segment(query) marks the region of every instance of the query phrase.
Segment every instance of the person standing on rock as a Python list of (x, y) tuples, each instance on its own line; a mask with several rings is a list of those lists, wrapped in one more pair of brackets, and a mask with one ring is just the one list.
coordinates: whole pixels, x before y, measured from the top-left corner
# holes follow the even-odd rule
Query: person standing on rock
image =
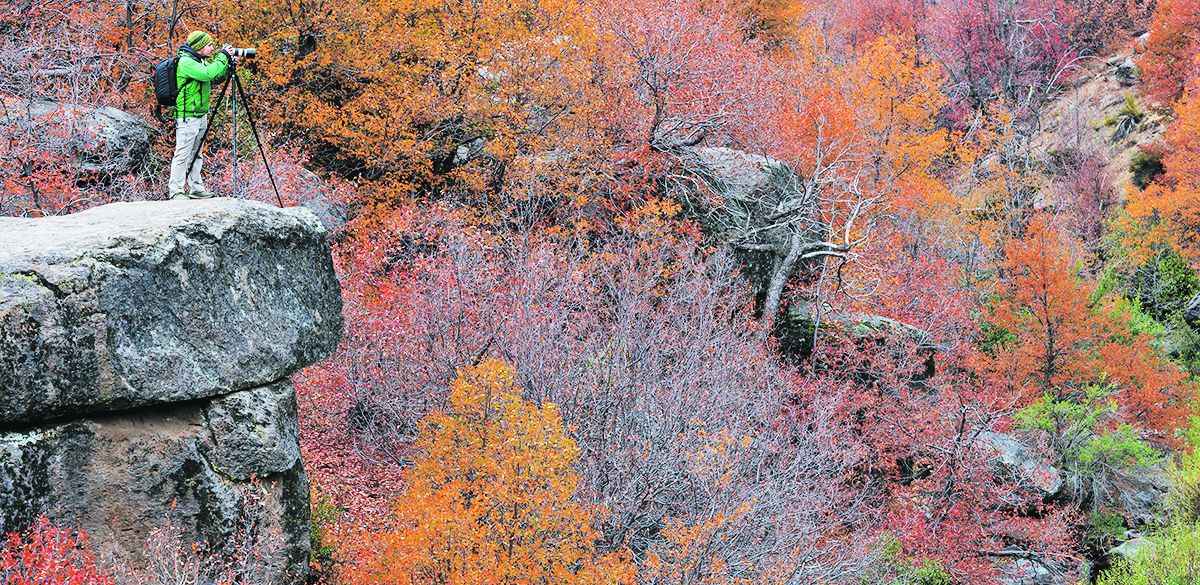
[[(212, 37), (206, 32), (198, 30), (188, 34), (185, 44), (180, 47), (176, 79), (178, 87), (175, 110), (176, 132), (176, 142), (169, 182), (170, 199), (197, 199), (213, 197), (204, 185), (201, 174), (203, 159), (198, 152), (202, 146), (201, 140), (207, 127), (212, 85), (225, 79), (237, 58), (232, 56), (223, 48), (218, 51)], [(190, 191), (185, 195), (185, 182)], [(189, 170), (188, 164), (194, 160)]]

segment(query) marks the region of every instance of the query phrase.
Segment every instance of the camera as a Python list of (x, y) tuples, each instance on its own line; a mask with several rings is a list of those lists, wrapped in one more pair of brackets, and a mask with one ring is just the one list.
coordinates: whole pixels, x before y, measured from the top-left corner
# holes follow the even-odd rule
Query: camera
[(231, 56), (243, 58), (255, 58), (257, 53), (256, 49), (252, 48), (238, 48), (227, 46), (224, 50)]

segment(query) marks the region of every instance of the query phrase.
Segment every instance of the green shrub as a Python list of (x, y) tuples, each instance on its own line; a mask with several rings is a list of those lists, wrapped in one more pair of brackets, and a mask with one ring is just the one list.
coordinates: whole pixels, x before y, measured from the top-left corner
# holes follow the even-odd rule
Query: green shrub
[(1188, 433), (1190, 442), (1193, 448), (1190, 452), (1184, 452), (1167, 466), (1172, 485), (1167, 497), (1167, 505), (1179, 520), (1187, 522), (1200, 522), (1200, 449), (1195, 448), (1200, 441), (1200, 418), (1193, 416), (1191, 428)]
[(1144, 190), (1159, 176), (1165, 171), (1160, 153), (1139, 149), (1131, 158), (1129, 169), (1133, 176), (1131, 181), (1139, 190)]
[(1112, 569), (1102, 572), (1097, 581), (1097, 585), (1189, 585), (1200, 583), (1200, 526), (1192, 522), (1177, 521), (1161, 529), (1146, 539), (1145, 545), (1137, 550), (1127, 559), (1117, 559)]
[(862, 585), (883, 583), (890, 585), (953, 585), (953, 579), (939, 560), (930, 558), (919, 560), (904, 555), (901, 543), (891, 535), (886, 534), (882, 535), (882, 546), (880, 558), (881, 564), (877, 569), (883, 574), (877, 573), (863, 578)]
[(1168, 248), (1134, 270), (1129, 282), (1130, 296), (1136, 300), (1144, 311), (1159, 322), (1166, 322), (1170, 316), (1184, 309), (1189, 301), (1200, 291), (1200, 279), (1187, 261), (1180, 256), (1175, 250)]
[(1049, 394), (1016, 413), (1013, 419), (1018, 428), (1045, 434), (1057, 465), (1069, 473), (1071, 482), (1077, 489), (1090, 489), (1096, 505), (1104, 505), (1110, 487), (1116, 478), (1162, 460), (1160, 453), (1141, 439), (1136, 429), (1126, 424), (1112, 425), (1118, 406), (1111, 396), (1112, 388), (1104, 383), (1087, 386), (1083, 396), (1072, 399), (1058, 399)]
[(941, 562), (934, 559), (925, 559), (920, 565), (911, 569), (893, 585), (953, 585), (953, 579), (945, 569)]
[(1200, 377), (1200, 331), (1187, 322), (1182, 315), (1176, 315), (1171, 322), (1171, 339), (1172, 345), (1171, 352), (1173, 360), (1181, 365), (1194, 377)]
[(1094, 511), (1088, 514), (1088, 523), (1084, 538), (1085, 544), (1096, 550), (1106, 550), (1115, 545), (1118, 540), (1123, 539), (1126, 533), (1124, 518), (1120, 514), (1107, 511)]
[(329, 544), (328, 531), (337, 520), (340, 512), (327, 494), (314, 493), (311, 506), (310, 539), (311, 543), (310, 562), (315, 581), (320, 582), (323, 576), (328, 575), (334, 564), (337, 548)]

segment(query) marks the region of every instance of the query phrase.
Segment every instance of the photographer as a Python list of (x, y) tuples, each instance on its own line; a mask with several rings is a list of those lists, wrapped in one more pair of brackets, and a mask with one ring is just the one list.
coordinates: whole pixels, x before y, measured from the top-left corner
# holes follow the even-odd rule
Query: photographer
[[(203, 31), (193, 31), (187, 36), (185, 44), (180, 47), (176, 79), (179, 89), (175, 110), (176, 132), (176, 142), (168, 188), (171, 199), (206, 198), (214, 196), (204, 187), (201, 175), (203, 158), (197, 153), (207, 126), (212, 84), (225, 79), (238, 58), (231, 56), (226, 49), (215, 50), (216, 46), (209, 34)], [(190, 193), (184, 195), (185, 180)], [(194, 158), (195, 163), (188, 169), (188, 163)]]

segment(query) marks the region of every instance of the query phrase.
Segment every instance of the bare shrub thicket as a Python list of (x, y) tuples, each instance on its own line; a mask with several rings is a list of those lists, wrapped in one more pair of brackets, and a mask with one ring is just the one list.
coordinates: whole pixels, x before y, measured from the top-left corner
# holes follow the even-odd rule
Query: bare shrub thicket
[(600, 249), (588, 249), (580, 242), (535, 241), (517, 236), (504, 243), (439, 220), (404, 225), (404, 233), (416, 234), (384, 245), (391, 267), (365, 266), (344, 258), (343, 270), (353, 278), (376, 278), (380, 269), (390, 272), (374, 292), (351, 302), (348, 334), (337, 367), (351, 390), (341, 407), (364, 456), (403, 465), (419, 421), (432, 409), (440, 408), (457, 369), (489, 355), (514, 363), (528, 400), (556, 403), (582, 451), (579, 468), (583, 481), (579, 496), (608, 510), (600, 527), (608, 547), (627, 546), (644, 558), (674, 558), (669, 571), (650, 580), (676, 581), (682, 573), (707, 574), (719, 566), (730, 574), (806, 582), (831, 578), (853, 569), (867, 543), (852, 538), (866, 514), (858, 505), (859, 491), (846, 488), (846, 471), (857, 463), (844, 427), (833, 418), (837, 403), (846, 397), (833, 393), (801, 405), (794, 402), (795, 373), (780, 366), (757, 335), (747, 296), (729, 258), (719, 255), (705, 259), (696, 247), (654, 234), (616, 236)]

